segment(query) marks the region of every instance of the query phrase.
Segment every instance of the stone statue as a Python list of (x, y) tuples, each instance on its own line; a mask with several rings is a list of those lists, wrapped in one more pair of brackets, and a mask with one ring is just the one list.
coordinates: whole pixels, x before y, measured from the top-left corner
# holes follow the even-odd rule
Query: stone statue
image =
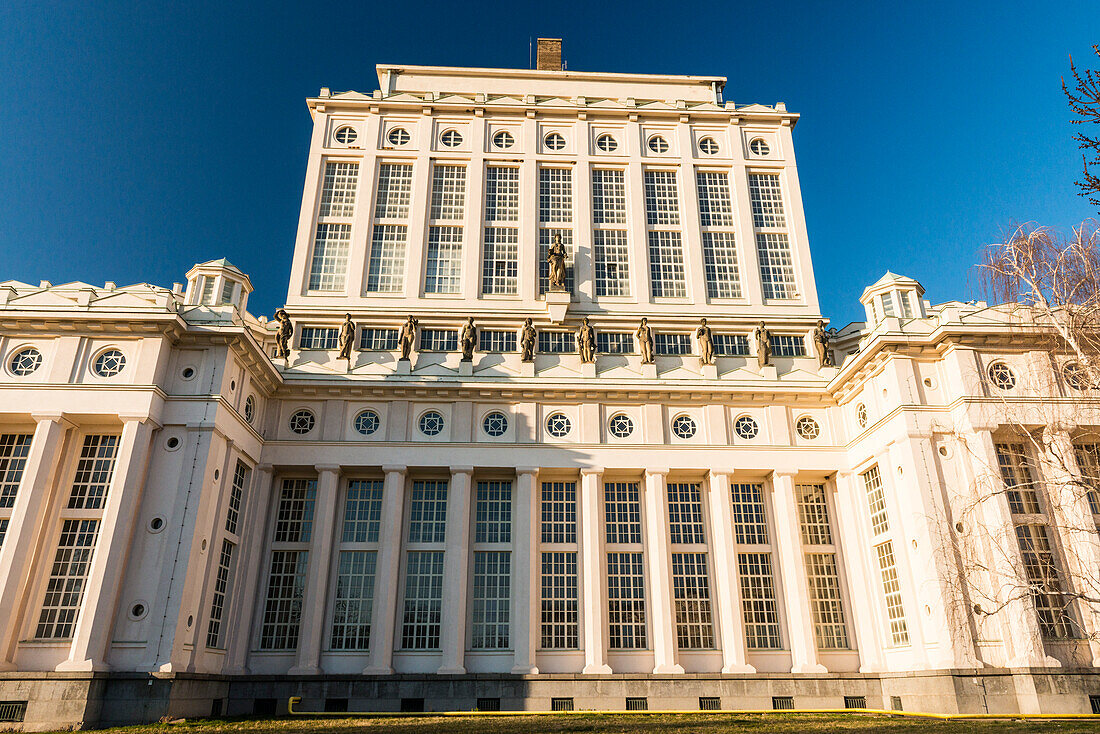
[(553, 235), (552, 244), (548, 247), (547, 259), (549, 270), (549, 291), (564, 292), (566, 288), (566, 261), (567, 253), (560, 235)]
[(761, 321), (759, 325), (754, 331), (754, 335), (756, 343), (756, 352), (759, 366), (762, 368), (769, 363), (771, 355), (771, 336), (766, 327), (765, 322)]
[(527, 362), (533, 362), (537, 335), (532, 323), (532, 318), (527, 318), (519, 334), (520, 338), (521, 356), (522, 361)]
[(654, 343), (651, 329), (647, 324), (647, 319), (643, 317), (639, 326), (635, 333), (638, 349), (642, 359), (642, 364), (654, 364)]
[(279, 325), (276, 334), (276, 356), (285, 359), (289, 359), (290, 353), (290, 343), (293, 332), (293, 326), (288, 315), (284, 309), (280, 308), (275, 313), (274, 317)]
[(833, 366), (833, 360), (829, 344), (830, 337), (825, 328), (823, 320), (819, 320), (813, 334), (814, 342), (819, 362), (819, 367)]
[(477, 340), (477, 332), (474, 324), (473, 317), (469, 317), (466, 323), (463, 327), (460, 336), (460, 345), (462, 353), (462, 362), (468, 362), (472, 361), (473, 352), (475, 348)]
[(352, 351), (354, 347), (354, 340), (356, 328), (355, 324), (349, 312), (340, 328), (338, 342), (339, 354), (338, 359), (350, 360)]
[(594, 330), (589, 321), (589, 317), (586, 316), (578, 330), (578, 345), (582, 363), (595, 363), (595, 358), (596, 339)]
[(715, 357), (711, 328), (707, 326), (706, 318), (702, 318), (700, 324), (695, 333), (698, 342), (701, 361), (702, 365), (714, 365)]
[(414, 346), (418, 321), (410, 315), (400, 331), (398, 342), (401, 354), (400, 360), (409, 360), (411, 352)]

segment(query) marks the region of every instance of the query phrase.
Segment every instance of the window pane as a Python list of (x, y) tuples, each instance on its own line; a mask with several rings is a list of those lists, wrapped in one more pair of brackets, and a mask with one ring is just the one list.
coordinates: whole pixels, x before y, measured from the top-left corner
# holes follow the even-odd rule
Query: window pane
[(383, 491), (383, 482), (379, 480), (349, 480), (346, 494), (341, 542), (353, 543), (377, 542), (379, 537)]
[(425, 271), (425, 293), (459, 293), (461, 289), (461, 268), (463, 228), (454, 226), (429, 226)]
[(297, 649), (308, 562), (308, 551), (287, 551), (273, 550), (272, 555), (261, 630), (260, 648), (267, 650)]
[(308, 290), (319, 291), (341, 291), (344, 287), (350, 243), (351, 224), (318, 223), (314, 241)]
[(647, 645), (643, 556), (641, 552), (607, 553), (608, 622), (609, 626), (609, 649), (645, 649)]
[(542, 552), (541, 557), (542, 578), (541, 591), (541, 648), (546, 649), (576, 649), (578, 645), (577, 561), (576, 552)]
[(367, 650), (369, 646), (376, 566), (376, 551), (340, 551), (339, 556), (331, 639), (331, 648), (335, 650)]
[(375, 225), (372, 239), (368, 271), (367, 292), (401, 292), (404, 283), (406, 229), (405, 225)]
[(430, 650), (439, 649), (444, 555), (444, 551), (408, 551), (407, 556), (407, 567), (402, 629), (402, 648), (409, 650)]
[(749, 174), (748, 178), (750, 195), (750, 200), (755, 228), (781, 228), (786, 226), (778, 174)]
[(35, 635), (36, 639), (66, 639), (72, 637), (83, 599), (92, 557), (96, 543), (99, 529), (99, 520), (64, 520), (50, 573)]
[(433, 169), (433, 176), (430, 212), (430, 218), (434, 220), (461, 220), (464, 215), (465, 187), (466, 181), (466, 170), (464, 166), (450, 165), (435, 165)]
[(677, 641), (679, 649), (714, 649), (714, 641), (709, 594), (706, 553), (672, 553), (672, 568)]
[(510, 553), (506, 551), (478, 551), (473, 554), (473, 583), (471, 628), (473, 649), (507, 649), (510, 645), (509, 629), (510, 623)]
[(447, 481), (414, 481), (411, 496), (409, 532), (408, 543), (443, 543), (445, 539), (447, 495)]
[(512, 485), (510, 481), (478, 481), (475, 514), (475, 543), (509, 543), (511, 538)]
[(607, 543), (621, 543), (638, 544), (642, 543), (640, 512), (639, 484), (635, 482), (605, 482), (604, 487), (604, 501)]
[(482, 290), (483, 294), (506, 295), (515, 295), (518, 291), (518, 229), (513, 227), (485, 227), (483, 237), (483, 259)]
[(86, 435), (84, 440), (77, 466), (68, 502), (68, 509), (102, 509), (112, 479), (116, 461), (119, 437), (107, 435)]
[(541, 519), (542, 525), (541, 538), (543, 543), (576, 543), (576, 482), (543, 482), (541, 498)]
[(358, 164), (353, 162), (338, 162), (328, 161), (326, 165), (323, 179), (321, 199), (317, 216), (326, 217), (333, 217), (352, 218), (354, 211), (358, 174)]
[(376, 219), (404, 219), (408, 218), (412, 184), (412, 164), (392, 164), (382, 163), (379, 169), (375, 214)]

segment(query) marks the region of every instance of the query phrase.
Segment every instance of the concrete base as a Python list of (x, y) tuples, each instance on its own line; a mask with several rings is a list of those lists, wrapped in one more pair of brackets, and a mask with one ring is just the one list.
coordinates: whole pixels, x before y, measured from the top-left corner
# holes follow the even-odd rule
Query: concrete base
[(528, 362), (520, 362), (520, 375), (523, 377), (535, 377), (535, 365), (533, 361)]
[(714, 380), (718, 379), (717, 365), (713, 364), (703, 364), (701, 367), (701, 374), (704, 379)]
[(650, 364), (641, 364), (642, 376), (645, 379), (657, 379), (657, 371), (656, 364), (650, 363)]
[(473, 371), (473, 366), (472, 361), (462, 360), (459, 364), (459, 376), (468, 376), (472, 375)]
[(581, 368), (581, 376), (584, 378), (595, 378), (597, 374), (596, 369), (596, 364), (594, 363), (582, 363)]
[(394, 373), (398, 375), (411, 375), (411, 361), (406, 359), (401, 359), (396, 362), (395, 366)]

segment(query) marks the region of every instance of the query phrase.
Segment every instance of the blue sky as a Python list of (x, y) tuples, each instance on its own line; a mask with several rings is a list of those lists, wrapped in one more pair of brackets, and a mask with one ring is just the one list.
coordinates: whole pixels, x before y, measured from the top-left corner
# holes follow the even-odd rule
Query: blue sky
[(992, 3), (795, 2), (595, 3), (328, 2), (295, 4), (244, 2), (32, 2), (7, 0), (0, 10), (0, 279), (172, 284), (196, 261), (225, 256), (251, 275), (257, 290), (249, 307), (268, 314), (284, 299), (311, 126), (303, 100), (322, 88), (373, 90), (376, 62), (525, 68), (530, 36), (563, 37), (570, 70), (727, 75), (726, 100), (780, 102), (803, 115), (794, 135), (822, 311), (838, 326), (861, 316), (858, 293), (888, 269), (920, 279), (933, 301), (976, 297), (972, 268), (980, 248), (1018, 223), (1031, 220), (1065, 228), (1097, 214), (1073, 188), (1081, 164), (1060, 83), (1070, 56), (1097, 67), (1089, 46), (1100, 41), (1100, 2)]

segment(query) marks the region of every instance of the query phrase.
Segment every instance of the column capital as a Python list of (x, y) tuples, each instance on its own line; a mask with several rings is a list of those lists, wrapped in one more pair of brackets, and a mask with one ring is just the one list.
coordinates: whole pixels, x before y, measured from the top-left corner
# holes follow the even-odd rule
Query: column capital
[(772, 477), (774, 480), (783, 479), (795, 479), (798, 475), (798, 471), (784, 470), (772, 470)]
[(582, 477), (587, 476), (591, 476), (593, 475), (599, 477), (604, 473), (605, 469), (602, 467), (585, 467), (580, 469), (580, 474)]
[(136, 422), (140, 424), (149, 423), (155, 428), (161, 427), (160, 422), (155, 419), (150, 415), (146, 413), (136, 413), (134, 414), (119, 414), (118, 417), (124, 424)]
[(407, 470), (407, 466), (402, 464), (388, 464), (382, 466), (382, 471), (386, 474), (395, 473), (399, 473), (404, 474)]
[(539, 467), (516, 467), (515, 471), (516, 471), (517, 476), (521, 476), (528, 475), (535, 476), (539, 473), (540, 469)]
[(75, 423), (69, 418), (67, 414), (61, 411), (53, 412), (36, 412), (31, 414), (32, 419), (37, 423), (52, 422), (60, 423), (63, 427), (75, 427)]
[(259, 472), (272, 473), (274, 472), (274, 466), (269, 463), (260, 463), (255, 465), (254, 469)]
[(458, 466), (450, 466), (449, 470), (452, 475), (461, 474), (472, 475), (473, 471), (473, 466), (460, 465)]
[(313, 469), (319, 473), (339, 473), (341, 469), (341, 465), (337, 464), (316, 464)]
[(646, 476), (666, 476), (670, 472), (670, 468), (666, 467), (658, 467), (654, 468), (649, 468), (645, 469)]
[(709, 471), (709, 475), (711, 479), (727, 479), (734, 473), (734, 469), (721, 469), (711, 468)]

